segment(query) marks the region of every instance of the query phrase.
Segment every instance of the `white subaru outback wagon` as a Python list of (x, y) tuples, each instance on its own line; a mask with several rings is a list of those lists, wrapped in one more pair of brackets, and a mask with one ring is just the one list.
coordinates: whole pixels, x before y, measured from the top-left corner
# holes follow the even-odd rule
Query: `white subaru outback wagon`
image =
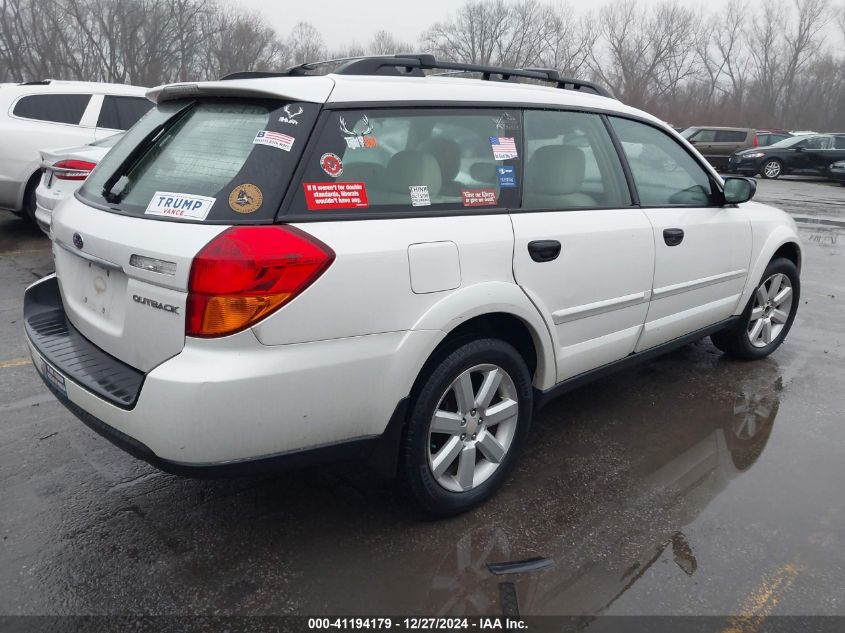
[[(312, 459), (367, 458), (386, 471), (399, 473), (423, 507), (434, 514), (458, 513), (489, 497), (506, 478), (528, 433), (533, 411), (554, 396), (587, 380), (707, 336), (724, 352), (743, 359), (765, 358), (785, 340), (799, 305), (801, 253), (795, 222), (779, 210), (749, 201), (756, 187), (751, 179), (719, 177), (688, 143), (655, 117), (623, 105), (590, 83), (561, 78), (553, 71), (492, 68), (440, 62), (426, 55), (356, 59), (318, 77), (308, 64), (279, 74), (242, 73), (214, 82), (163, 86), (147, 93), (157, 105), (113, 148), (75, 195), (58, 206), (51, 225), (56, 272), (26, 290), (25, 327), (35, 365), (51, 391), (86, 424), (133, 455), (172, 473), (198, 474), (265, 469)], [(477, 73), (482, 79), (435, 76), (441, 71)]]

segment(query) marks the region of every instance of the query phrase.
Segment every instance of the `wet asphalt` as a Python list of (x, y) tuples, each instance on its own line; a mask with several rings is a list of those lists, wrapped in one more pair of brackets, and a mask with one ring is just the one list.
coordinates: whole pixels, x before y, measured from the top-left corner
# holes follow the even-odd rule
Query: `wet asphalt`
[[(47, 240), (21, 220), (0, 216), (0, 615), (217, 614), (407, 614), (727, 615), (845, 615), (845, 187), (807, 180), (760, 182), (757, 200), (782, 204), (799, 218), (805, 253), (801, 307), (786, 344), (770, 358), (753, 364), (726, 360), (707, 339), (564, 396), (537, 414), (527, 450), (504, 489), (485, 506), (452, 520), (423, 520), (400, 487), (355, 464), (341, 464), (276, 475), (228, 480), (191, 480), (164, 474), (122, 452), (82, 425), (52, 398), (30, 365), (22, 333), (21, 300), (25, 286), (53, 270)], [(490, 573), (487, 564), (546, 558), (543, 570), (499, 576)]]

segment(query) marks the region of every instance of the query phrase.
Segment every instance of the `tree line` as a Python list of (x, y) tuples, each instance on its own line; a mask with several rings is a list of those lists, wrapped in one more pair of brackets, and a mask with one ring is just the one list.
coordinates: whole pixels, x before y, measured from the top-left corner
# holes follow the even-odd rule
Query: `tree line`
[(607, 86), (620, 99), (680, 126), (696, 123), (845, 131), (845, 3), (834, 0), (731, 0), (719, 10), (705, 10), (674, 0), (649, 5), (635, 0), (614, 1), (597, 10), (577, 11), (572, 5), (531, 0), (468, 0), (445, 19), (428, 27), (416, 42), (401, 42), (387, 31), (376, 31), (368, 42), (350, 42), (341, 49), (329, 50), (315, 25), (299, 22), (285, 34), (276, 33), (262, 16), (210, 0), (0, 0), (0, 81), (24, 81), (48, 78), (128, 83), (147, 86), (176, 81), (213, 79), (237, 70), (273, 70), (319, 59), (415, 51), (428, 52), (446, 60), (504, 66), (554, 68), (567, 76), (590, 79)]

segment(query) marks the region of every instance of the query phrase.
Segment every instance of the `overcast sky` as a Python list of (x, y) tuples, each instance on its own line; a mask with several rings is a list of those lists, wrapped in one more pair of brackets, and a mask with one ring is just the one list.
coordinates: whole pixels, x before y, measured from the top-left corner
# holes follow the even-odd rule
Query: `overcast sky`
[[(365, 45), (376, 31), (384, 29), (392, 32), (400, 39), (412, 43), (416, 42), (420, 33), (432, 23), (446, 18), (463, 2), (456, 0), (296, 0), (222, 0), (232, 6), (255, 11), (265, 16), (273, 28), (282, 36), (286, 35), (298, 21), (308, 21), (315, 25), (322, 34), (329, 50), (354, 41)], [(570, 4), (577, 9), (582, 7), (586, 10), (605, 4), (613, 0), (573, 0)], [(711, 9), (724, 6), (726, 0), (708, 0), (707, 5)], [(644, 4), (655, 4), (661, 0), (639, 0)]]

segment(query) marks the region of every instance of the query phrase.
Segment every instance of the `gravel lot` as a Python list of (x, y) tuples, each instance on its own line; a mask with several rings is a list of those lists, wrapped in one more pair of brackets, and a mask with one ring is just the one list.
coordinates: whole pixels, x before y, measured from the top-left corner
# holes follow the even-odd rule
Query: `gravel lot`
[[(21, 300), (24, 287), (52, 270), (47, 240), (10, 214), (0, 220), (0, 614), (450, 614), (497, 613), (594, 615), (677, 614), (845, 614), (845, 458), (842, 387), (845, 382), (845, 187), (807, 179), (760, 182), (757, 200), (781, 204), (799, 219), (806, 250), (800, 312), (785, 346), (765, 362), (743, 363), (725, 360), (707, 340), (569, 394), (539, 413), (526, 454), (507, 486), (492, 502), (464, 516), (440, 522), (422, 521), (401, 490), (353, 463), (253, 479), (202, 481), (168, 476), (126, 455), (83, 426), (52, 398), (30, 365), (22, 335)], [(494, 577), (485, 565), (534, 557), (548, 557), (554, 564), (536, 572)]]

